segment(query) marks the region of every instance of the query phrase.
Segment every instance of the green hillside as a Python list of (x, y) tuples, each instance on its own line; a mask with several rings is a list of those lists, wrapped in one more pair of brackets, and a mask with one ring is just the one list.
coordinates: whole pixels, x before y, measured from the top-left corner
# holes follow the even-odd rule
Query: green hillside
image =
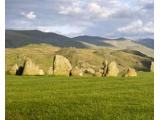
[(140, 40), (136, 42), (133, 40), (131, 40), (124, 38), (110, 39), (102, 37), (96, 36), (79, 36), (72, 38), (62, 35), (55, 33), (49, 33), (43, 32), (36, 30), (6, 30), (5, 41), (5, 47), (8, 48), (16, 48), (21, 47), (32, 44), (41, 44), (43, 43), (48, 44), (59, 47), (66, 47), (85, 48), (110, 48), (120, 50), (124, 49), (135, 50), (147, 55), (148, 56), (153, 57), (154, 55), (153, 49), (154, 41), (151, 39), (146, 39)]
[(50, 45), (44, 44), (37, 44), (33, 45), (30, 45), (19, 48), (6, 48), (6, 71), (14, 64), (16, 63), (20, 65), (22, 65), (26, 57), (29, 57), (45, 71), (50, 67), (52, 66), (52, 64), (53, 56), (57, 54), (62, 55), (68, 58), (71, 62), (73, 66), (79, 65), (82, 64), (88, 64), (97, 68), (97, 69), (102, 67), (102, 63), (106, 58), (108, 61), (108, 62), (112, 61), (116, 61), (120, 70), (122, 71), (128, 67), (132, 67), (138, 70), (148, 71), (150, 69), (149, 67), (150, 61), (154, 60), (153, 59), (148, 57), (145, 55), (139, 52), (138, 51), (139, 54), (138, 55), (136, 51), (129, 52), (124, 50), (114, 50), (106, 48), (87, 49), (71, 48), (63, 48), (55, 47)]
[(118, 40), (114, 40), (110, 41), (104, 41), (107, 43), (113, 45), (111, 46), (115, 46), (111, 48), (118, 49), (122, 49), (135, 50), (147, 55), (147, 56), (154, 57), (154, 50), (153, 49), (142, 45), (132, 41), (133, 40), (122, 40), (116, 41)]
[(74, 46), (72, 47), (82, 48), (87, 47), (80, 42), (76, 41), (75, 41), (68, 37), (54, 33), (46, 33), (36, 30), (6, 30), (5, 37), (5, 47), (8, 48), (15, 48), (20, 47), (31, 44), (39, 44), (43, 43), (50, 44), (55, 46), (64, 47), (70, 47)]

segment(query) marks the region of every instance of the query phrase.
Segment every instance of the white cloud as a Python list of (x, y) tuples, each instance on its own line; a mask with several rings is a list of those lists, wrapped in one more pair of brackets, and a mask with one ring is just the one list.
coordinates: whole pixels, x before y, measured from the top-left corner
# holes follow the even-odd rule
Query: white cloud
[(143, 23), (141, 20), (137, 20), (137, 21), (132, 22), (125, 26), (120, 28), (118, 28), (118, 31), (123, 33), (130, 32), (135, 32), (140, 31), (141, 27), (142, 29)]
[[(14, 2), (15, 6), (13, 4), (7, 6), (7, 18), (6, 22), (7, 26), (14, 28), (31, 29), (37, 29), (41, 30), (45, 32), (55, 32), (60, 33), (65, 35), (68, 34), (76, 34), (78, 35), (82, 33), (84, 34), (106, 36), (106, 33), (113, 33), (108, 35), (112, 36), (136, 36), (138, 32), (138, 36), (153, 35), (153, 29), (153, 14), (153, 0), (52, 0), (47, 0), (47, 2), (41, 2), (35, 1), (36, 4), (32, 5), (32, 2), (29, 2), (29, 4), (25, 4), (22, 2)], [(38, 21), (34, 19), (39, 17)], [(21, 5), (23, 7), (15, 7)], [(36, 6), (44, 6), (42, 8)], [(17, 22), (17, 24), (14, 23), (13, 20)], [(20, 13), (18, 12), (23, 11), (25, 12)], [(21, 14), (21, 18), (19, 15)]]
[(142, 20), (139, 20), (132, 22), (125, 26), (117, 29), (118, 32), (125, 33), (134, 33), (132, 34), (138, 33), (142, 33), (146, 32), (149, 33), (153, 33), (154, 32), (153, 27), (153, 22), (151, 21), (145, 24), (144, 24)]
[(31, 12), (22, 12), (21, 15), (22, 15), (28, 19), (32, 20), (36, 18), (37, 16), (34, 11), (29, 11)]
[(59, 10), (58, 13), (61, 14), (67, 15), (70, 14), (74, 15), (79, 14), (83, 11), (82, 8), (81, 4), (83, 4), (79, 1), (75, 1), (73, 0), (68, 2), (71, 4), (62, 4), (59, 6)]
[(60, 9), (59, 14), (65, 14), (63, 15), (72, 14), (77, 14), (81, 13), (82, 10), (80, 9), (82, 8), (70, 6), (68, 7), (61, 6)]
[(89, 9), (89, 11), (97, 13), (101, 12), (101, 6), (98, 4), (94, 2), (92, 3), (91, 3), (88, 5)]
[(100, 17), (108, 17), (111, 13), (107, 8), (102, 6), (95, 2), (93, 2), (89, 4), (88, 7), (90, 13), (95, 14)]
[[(70, 5), (63, 4), (59, 6), (59, 10), (58, 12), (59, 14), (68, 15), (81, 15), (81, 17), (86, 18), (95, 17), (102, 18), (107, 17), (111, 14), (113, 13), (110, 11), (114, 11), (109, 9), (111, 8), (108, 9), (107, 6), (104, 5), (103, 7), (100, 3), (99, 5), (100, 2), (97, 2), (100, 0), (92, 0), (92, 2), (81, 2), (83, 1), (79, 2), (81, 1), (77, 2), (73, 1)], [(106, 3), (114, 5), (117, 3), (115, 2), (108, 2)]]
[(37, 29), (44, 32), (54, 32), (65, 35), (69, 36), (73, 36), (77, 34), (81, 34), (86, 28), (87, 27), (79, 26), (65, 25), (58, 25), (56, 26), (51, 26), (53, 27), (49, 26), (38, 26)]
[(37, 26), (37, 30), (39, 30), (43, 32), (53, 32), (47, 27), (41, 26)]
[(143, 29), (144, 29), (145, 32), (152, 33), (154, 32), (154, 23), (151, 21), (149, 22), (145, 25)]

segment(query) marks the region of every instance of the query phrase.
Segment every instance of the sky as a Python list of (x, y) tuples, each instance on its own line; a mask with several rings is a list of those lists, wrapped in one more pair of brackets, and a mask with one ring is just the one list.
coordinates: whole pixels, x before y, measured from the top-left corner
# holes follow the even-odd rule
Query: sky
[(39, 30), (45, 32), (54, 32), (71, 37), (83, 35), (102, 36), (102, 37), (111, 38), (125, 37), (134, 39), (145, 38), (153, 38), (154, 30), (154, 4), (153, 0), (6, 0), (6, 29), (27, 30)]

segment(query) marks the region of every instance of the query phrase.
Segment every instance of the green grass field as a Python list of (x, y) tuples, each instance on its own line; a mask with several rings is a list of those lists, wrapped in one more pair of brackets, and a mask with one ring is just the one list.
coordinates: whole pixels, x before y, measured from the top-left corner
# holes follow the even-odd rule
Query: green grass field
[(154, 120), (154, 100), (153, 87), (154, 89), (153, 73), (139, 73), (139, 76), (136, 78), (124, 78), (120, 77), (114, 78), (81, 77), (65, 77), (43, 76), (12, 76), (6, 75), (6, 120)]

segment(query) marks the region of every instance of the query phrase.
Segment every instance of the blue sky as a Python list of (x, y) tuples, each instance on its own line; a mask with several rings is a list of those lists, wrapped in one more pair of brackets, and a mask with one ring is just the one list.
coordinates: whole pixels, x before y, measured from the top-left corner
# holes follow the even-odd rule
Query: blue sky
[(90, 35), (107, 37), (114, 38), (120, 37), (137, 38), (144, 38), (149, 37), (153, 38), (153, 24), (154, 6), (153, 0), (40, 0), (6, 0), (6, 29), (11, 29), (26, 30), (35, 29), (40, 30), (46, 32), (54, 32), (72, 37), (82, 35)]

